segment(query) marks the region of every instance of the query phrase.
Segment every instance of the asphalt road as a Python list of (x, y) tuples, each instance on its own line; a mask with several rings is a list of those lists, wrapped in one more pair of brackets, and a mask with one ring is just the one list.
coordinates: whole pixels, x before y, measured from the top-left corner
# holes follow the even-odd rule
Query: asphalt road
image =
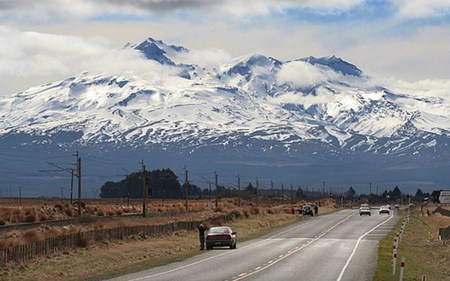
[(376, 266), (378, 241), (384, 238), (395, 226), (398, 220), (398, 215), (379, 215), (377, 210), (373, 210), (372, 216), (359, 216), (358, 210), (343, 210), (332, 214), (308, 218), (299, 223), (262, 237), (243, 243), (238, 243), (238, 248), (234, 250), (223, 248), (214, 249), (186, 260), (116, 278), (111, 280), (119, 281), (164, 280), (179, 281), (193, 280), (197, 281), (206, 280), (215, 280), (219, 281), (230, 280), (265, 280), (269, 281), (281, 280), (360, 281), (372, 280)]

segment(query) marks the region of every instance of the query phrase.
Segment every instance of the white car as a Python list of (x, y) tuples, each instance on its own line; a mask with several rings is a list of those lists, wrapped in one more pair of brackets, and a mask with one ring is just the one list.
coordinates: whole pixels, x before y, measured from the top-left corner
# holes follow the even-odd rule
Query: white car
[(361, 207), (360, 206), (359, 211), (360, 216), (364, 215), (368, 215), (371, 216), (371, 211), (369, 207)]
[(390, 214), (390, 208), (387, 206), (381, 206), (379, 210), (379, 214), (384, 214), (382, 213)]

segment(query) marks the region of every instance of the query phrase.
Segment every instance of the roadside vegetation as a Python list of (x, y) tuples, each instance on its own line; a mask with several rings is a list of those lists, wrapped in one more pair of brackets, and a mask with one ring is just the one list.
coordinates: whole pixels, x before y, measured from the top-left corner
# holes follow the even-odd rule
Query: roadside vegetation
[(404, 276), (404, 280), (421, 280), (424, 275), (427, 281), (435, 281), (450, 280), (450, 248), (444, 241), (440, 241), (438, 237), (439, 232), (439, 228), (444, 228), (450, 226), (450, 208), (439, 208), (430, 203), (429, 204), (417, 207), (412, 210), (409, 222), (406, 222), (403, 235), (398, 248), (396, 272), (394, 276), (393, 271), (392, 261), (393, 253), (393, 244), (394, 238), (400, 230), (402, 221), (400, 223), (395, 232), (391, 233), (384, 241), (380, 242), (378, 266), (374, 280), (377, 281), (395, 281), (399, 280), (400, 268), (400, 262), (403, 256), (405, 259)]
[[(167, 235), (147, 237), (137, 236), (121, 240), (108, 240), (98, 244), (92, 244), (88, 243), (82, 247), (39, 258), (29, 263), (23, 264), (10, 264), (3, 266), (0, 275), (0, 280), (95, 280), (99, 278), (132, 272), (180, 260), (201, 253), (199, 249), (197, 231), (176, 231)], [(181, 211), (174, 215), (144, 218), (118, 218), (111, 221), (93, 221), (56, 227), (43, 226), (22, 231), (14, 230), (8, 234), (2, 233), (3, 237), (2, 243), (16, 243), (15, 241), (28, 241), (68, 231), (82, 231), (88, 229), (109, 228), (119, 225), (162, 223), (173, 220), (200, 220), (208, 218), (215, 214), (234, 212), (236, 216), (235, 221), (225, 223), (238, 232), (239, 242), (251, 239), (300, 220), (302, 216), (292, 214), (291, 207), (299, 207), (306, 201), (300, 201), (293, 204), (270, 204), (262, 202), (257, 206), (252, 202), (243, 201), (240, 207), (236, 199), (225, 199), (220, 201), (219, 206), (210, 211), (201, 209), (190, 212)], [(334, 200), (322, 200), (321, 214), (335, 210)], [(167, 210), (184, 206), (181, 201), (163, 202), (169, 206)], [(208, 206), (207, 201), (200, 201), (192, 202), (193, 210), (195, 205)], [(162, 205), (156, 208), (166, 208)], [(215, 222), (220, 225), (220, 221)]]

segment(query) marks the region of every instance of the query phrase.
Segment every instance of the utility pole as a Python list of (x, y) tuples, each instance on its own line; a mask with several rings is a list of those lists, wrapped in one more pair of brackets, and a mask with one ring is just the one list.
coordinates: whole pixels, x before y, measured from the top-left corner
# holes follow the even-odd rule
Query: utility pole
[(215, 170), (215, 189), (216, 187), (215, 191), (216, 195), (215, 193), (216, 199), (215, 198), (216, 203), (216, 210), (218, 207), (218, 176)]
[(240, 177), (238, 173), (237, 177), (238, 193), (238, 205), (240, 208), (241, 204), (241, 192), (240, 181)]
[(21, 191), (23, 187), (20, 186), (18, 187), (19, 191), (19, 206), (21, 206), (21, 193), (22, 195)]
[(189, 184), (188, 175), (188, 171), (185, 165), (184, 169), (185, 173), (185, 207), (187, 212), (188, 208), (188, 192)]
[(293, 199), (293, 186), (294, 185), (290, 184), (290, 192), (291, 202), (292, 204), (294, 200)]
[(77, 173), (78, 181), (78, 215), (80, 218), (81, 214), (81, 156), (80, 158), (79, 153), (78, 150), (74, 156), (76, 156)]
[(259, 182), (257, 177), (256, 180), (256, 205), (259, 206), (258, 194), (259, 188)]
[(72, 167), (71, 172), (71, 180), (70, 195), (70, 204), (72, 207), (73, 199), (73, 186), (74, 174), (74, 170)]
[(369, 195), (372, 195), (372, 184), (370, 181), (369, 186)]
[(146, 175), (146, 169), (143, 158), (141, 161), (142, 169), (143, 187), (143, 216), (145, 219), (147, 212), (147, 202), (148, 188), (149, 180)]
[(281, 193), (282, 199), (282, 204), (284, 204), (284, 185), (282, 182), (281, 187), (281, 192), (282, 194)]
[(275, 196), (274, 191), (274, 185), (272, 179), (271, 182), (271, 200), (273, 201)]

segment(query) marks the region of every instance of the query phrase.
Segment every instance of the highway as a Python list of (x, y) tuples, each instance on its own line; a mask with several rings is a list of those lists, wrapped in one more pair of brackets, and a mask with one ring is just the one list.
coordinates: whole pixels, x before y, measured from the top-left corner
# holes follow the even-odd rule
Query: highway
[(236, 280), (252, 280), (271, 281), (276, 280), (365, 281), (372, 280), (376, 266), (378, 242), (393, 230), (399, 218), (395, 213), (379, 215), (377, 209), (372, 209), (372, 216), (359, 216), (358, 211), (354, 210), (343, 210), (331, 214), (318, 216), (305, 219), (298, 223), (261, 237), (246, 242), (238, 243), (238, 248), (234, 250), (223, 248), (214, 249), (186, 260), (115, 278), (109, 280), (120, 281), (166, 280), (178, 281), (193, 280), (197, 281), (206, 280), (229, 281)]

